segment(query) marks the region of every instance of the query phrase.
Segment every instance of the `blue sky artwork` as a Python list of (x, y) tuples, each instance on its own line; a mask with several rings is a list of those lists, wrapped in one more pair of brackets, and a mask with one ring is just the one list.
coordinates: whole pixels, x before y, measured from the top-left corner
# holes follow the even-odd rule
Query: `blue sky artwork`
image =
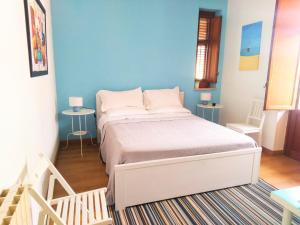
[(252, 56), (259, 55), (260, 53), (261, 38), (262, 26), (262, 21), (251, 24), (245, 25), (242, 28), (242, 35), (241, 48), (240, 55), (243, 56)]

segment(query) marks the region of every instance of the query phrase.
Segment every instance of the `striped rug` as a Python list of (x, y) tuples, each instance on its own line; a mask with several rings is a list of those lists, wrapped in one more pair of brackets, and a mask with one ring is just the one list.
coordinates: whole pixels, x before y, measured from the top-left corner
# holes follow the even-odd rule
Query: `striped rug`
[[(109, 213), (113, 218), (115, 224), (125, 225), (152, 224), (158, 225), (167, 224), (199, 224), (203, 225), (208, 224), (259, 224), (281, 224), (282, 214), (282, 207), (270, 199), (270, 192), (276, 189), (272, 186), (261, 179), (256, 185), (248, 185), (204, 193), (167, 200), (126, 208), (126, 210), (118, 212), (114, 211), (113, 207), (109, 207)], [(300, 218), (293, 218), (293, 224), (300, 224)]]

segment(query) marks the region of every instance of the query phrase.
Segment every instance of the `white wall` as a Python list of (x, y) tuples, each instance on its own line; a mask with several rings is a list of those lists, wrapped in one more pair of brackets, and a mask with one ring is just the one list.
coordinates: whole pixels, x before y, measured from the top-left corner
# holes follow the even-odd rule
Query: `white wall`
[[(1, 30), (0, 43), (0, 103), (1, 107), (0, 128), (0, 187), (6, 187), (14, 183), (20, 172), (25, 165), (26, 155), (31, 153), (42, 152), (47, 156), (53, 159), (56, 153), (58, 144), (58, 125), (56, 111), (56, 100), (55, 71), (53, 55), (53, 50), (51, 20), (50, 1), (46, 0), (42, 1), (47, 12), (47, 29), (48, 51), (49, 74), (45, 76), (30, 78), (28, 53), (24, 9), (23, 1), (17, 0), (9, 0), (0, 2), (0, 26)], [(41, 190), (43, 188), (37, 187)]]
[[(228, 13), (226, 33), (224, 61), (221, 95), (221, 101), (224, 106), (220, 118), (222, 124), (229, 122), (244, 122), (250, 107), (251, 99), (256, 98), (264, 99), (265, 90), (264, 86), (267, 80), (269, 57), (271, 43), (273, 22), (276, 0), (228, 0)], [(263, 21), (260, 61), (259, 70), (255, 71), (239, 71), (239, 60), (241, 40), (241, 31), (243, 25), (253, 23), (258, 21)], [(282, 121), (282, 116), (287, 117), (279, 112), (268, 112), (265, 124), (263, 138), (263, 145), (272, 150), (282, 150), (283, 146), (283, 141), (285, 133), (278, 134), (278, 120)], [(285, 131), (284, 124), (280, 123), (280, 129)]]
[[(221, 116), (221, 122), (245, 120), (247, 114), (250, 106), (250, 102), (252, 98), (264, 98), (265, 89), (264, 86), (267, 79), (269, 56), (271, 40), (275, 4), (276, 0), (251, 0), (229, 0), (228, 5), (228, 13), (225, 46), (224, 63), (221, 100), (225, 107)], [(255, 71), (239, 71), (239, 61), (241, 41), (241, 31), (243, 25), (252, 23), (259, 21), (263, 21), (263, 25), (261, 47), (260, 61), (259, 70)]]

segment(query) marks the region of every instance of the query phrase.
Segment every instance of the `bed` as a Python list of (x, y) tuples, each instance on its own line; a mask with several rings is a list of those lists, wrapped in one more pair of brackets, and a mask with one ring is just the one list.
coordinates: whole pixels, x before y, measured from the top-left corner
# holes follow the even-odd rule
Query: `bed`
[(97, 126), (98, 140), (102, 158), (106, 164), (106, 171), (109, 176), (107, 199), (109, 204), (115, 204), (116, 211), (129, 206), (203, 192), (251, 183), (256, 183), (258, 179), (261, 153), (261, 148), (257, 147), (255, 141), (249, 137), (228, 129), (219, 125), (200, 118), (187, 111), (160, 113), (122, 115), (111, 117), (101, 113), (101, 100), (98, 93), (96, 97), (97, 113)]

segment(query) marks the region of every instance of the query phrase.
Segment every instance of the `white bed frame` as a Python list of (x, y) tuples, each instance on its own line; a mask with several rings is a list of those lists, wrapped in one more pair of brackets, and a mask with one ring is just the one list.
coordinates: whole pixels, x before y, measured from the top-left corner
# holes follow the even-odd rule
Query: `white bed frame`
[(253, 148), (234, 151), (194, 156), (174, 158), (125, 164), (115, 166), (115, 209), (120, 210), (126, 207), (166, 199), (225, 188), (258, 182), (261, 153), (261, 148)]
[[(261, 147), (252, 148), (209, 154), (175, 158), (147, 161), (118, 165), (115, 166), (115, 210), (121, 210), (126, 207), (146, 203), (209, 191), (258, 182), (261, 154)], [(97, 119), (99, 115), (100, 102), (97, 95), (96, 99), (97, 105)]]

